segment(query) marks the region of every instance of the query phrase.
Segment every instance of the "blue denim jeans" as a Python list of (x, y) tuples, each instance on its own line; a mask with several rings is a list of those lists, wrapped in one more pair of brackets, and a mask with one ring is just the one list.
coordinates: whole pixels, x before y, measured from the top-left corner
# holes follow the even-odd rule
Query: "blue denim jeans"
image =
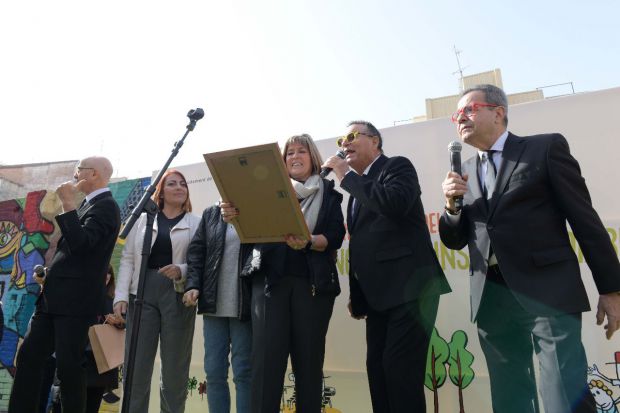
[[(228, 371), (231, 363), (236, 394), (236, 413), (249, 413), (250, 408), (251, 353), (252, 333), (250, 321), (242, 322), (235, 318), (223, 317), (218, 317), (203, 315), (203, 328), (205, 353), (204, 364), (206, 376), (206, 390), (209, 413), (230, 413), (230, 393), (228, 385)], [(232, 357), (229, 363), (229, 353)]]

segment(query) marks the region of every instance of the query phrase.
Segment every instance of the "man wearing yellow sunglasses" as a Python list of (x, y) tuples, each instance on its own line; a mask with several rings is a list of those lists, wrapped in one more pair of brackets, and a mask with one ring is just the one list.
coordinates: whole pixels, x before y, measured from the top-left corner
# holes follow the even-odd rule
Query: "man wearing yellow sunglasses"
[(405, 157), (388, 157), (383, 154), (381, 133), (368, 121), (354, 121), (349, 123), (347, 134), (336, 141), (345, 153), (345, 159), (335, 156), (328, 159), (323, 166), (332, 168), (343, 189), (350, 194), (347, 212), (347, 224), (350, 237), (350, 291), (349, 312), (354, 319), (366, 319), (367, 366), (373, 411), (397, 413), (409, 411), (425, 412), (424, 379), (428, 344), (437, 313), (440, 295), (451, 291), (433, 249), (420, 196), (421, 192), (416, 172), (411, 162)]

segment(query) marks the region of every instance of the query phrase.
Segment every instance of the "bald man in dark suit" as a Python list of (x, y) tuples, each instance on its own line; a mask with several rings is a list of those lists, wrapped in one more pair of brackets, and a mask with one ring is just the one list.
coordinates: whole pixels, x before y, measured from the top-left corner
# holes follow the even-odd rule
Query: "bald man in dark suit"
[[(61, 400), (63, 413), (84, 413), (86, 405), (86, 373), (84, 367), (84, 356), (88, 338), (88, 329), (98, 315), (103, 313), (106, 275), (110, 259), (120, 227), (120, 211), (107, 186), (112, 173), (112, 164), (104, 157), (91, 157), (81, 160), (74, 175), (75, 181), (61, 184), (56, 192), (62, 204), (63, 212), (56, 217), (61, 233), (56, 252), (50, 264), (42, 291), (38, 299), (30, 330), (25, 337), (17, 356), (17, 368), (9, 404), (9, 413), (38, 413), (39, 392), (43, 378), (44, 366), (49, 356), (55, 352), (58, 377), (61, 383)], [(78, 192), (84, 193), (86, 198), (81, 206), (77, 207), (75, 200)]]

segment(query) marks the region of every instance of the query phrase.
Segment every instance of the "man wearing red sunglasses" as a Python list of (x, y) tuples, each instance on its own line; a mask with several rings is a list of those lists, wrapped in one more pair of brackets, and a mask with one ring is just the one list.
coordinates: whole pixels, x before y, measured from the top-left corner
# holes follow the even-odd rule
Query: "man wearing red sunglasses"
[(400, 156), (388, 157), (383, 154), (381, 133), (370, 123), (363, 121), (350, 122), (348, 133), (337, 141), (346, 154), (345, 160), (335, 156), (328, 159), (324, 166), (332, 168), (342, 188), (350, 194), (347, 215), (350, 255), (350, 294), (349, 311), (353, 318), (366, 320), (367, 366), (373, 413), (425, 412), (424, 380), (428, 345), (436, 317), (440, 295), (451, 291), (432, 246), (420, 196), (421, 192), (415, 169), (409, 159)]
[[(442, 184), (447, 206), (439, 227), (442, 242), (451, 249), (469, 248), (471, 279), (471, 318), (477, 324), (480, 342), (488, 367), (494, 412), (532, 413), (539, 411), (532, 355), (536, 352), (540, 366), (540, 391), (546, 413), (596, 412), (595, 404), (587, 386), (587, 361), (581, 338), (582, 312), (591, 310), (580, 274), (579, 263), (569, 240), (566, 223), (569, 222), (591, 270), (600, 295), (597, 317), (598, 325), (607, 317), (607, 339), (620, 327), (620, 264), (607, 232), (592, 205), (589, 193), (577, 162), (570, 153), (566, 139), (560, 133), (520, 137), (507, 131), (507, 98), (501, 89), (491, 85), (480, 85), (464, 91), (452, 119), (462, 140), (478, 150), (478, 154), (463, 164), (462, 176), (450, 171)], [(462, 209), (457, 209), (456, 197), (463, 197)]]

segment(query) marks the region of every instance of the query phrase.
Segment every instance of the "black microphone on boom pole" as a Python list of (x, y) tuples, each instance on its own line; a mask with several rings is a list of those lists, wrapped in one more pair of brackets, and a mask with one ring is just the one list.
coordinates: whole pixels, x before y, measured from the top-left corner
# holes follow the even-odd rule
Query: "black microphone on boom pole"
[[(450, 157), (451, 171), (456, 173), (462, 176), (461, 163), (461, 154), (462, 146), (459, 141), (453, 141), (449, 144), (448, 149), (450, 153)], [(463, 196), (458, 196), (453, 198), (455, 205), (455, 211), (460, 211), (463, 206)]]
[(190, 123), (187, 127), (188, 130), (191, 131), (193, 130), (196, 124), (196, 122), (204, 117), (204, 110), (201, 108), (197, 108), (195, 109), (191, 109), (188, 113), (187, 115), (190, 120)]

